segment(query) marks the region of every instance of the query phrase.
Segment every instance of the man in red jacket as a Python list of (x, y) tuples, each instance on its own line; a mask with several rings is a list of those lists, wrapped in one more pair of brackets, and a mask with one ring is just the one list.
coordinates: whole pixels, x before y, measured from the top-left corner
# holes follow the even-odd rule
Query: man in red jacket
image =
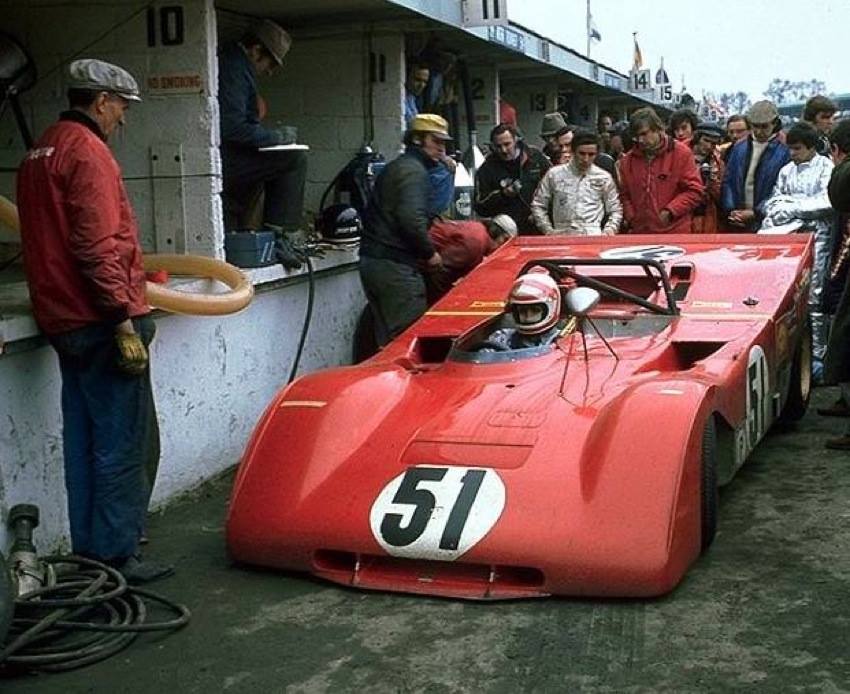
[(691, 233), (692, 212), (703, 200), (704, 188), (690, 148), (665, 134), (663, 122), (651, 107), (635, 110), (630, 119), (630, 131), (635, 143), (632, 149), (617, 162), (624, 216), (624, 231), (630, 233)]
[(84, 59), (70, 63), (69, 107), (27, 154), (19, 169), (17, 185), (24, 262), (35, 320), (57, 352), (62, 380), (63, 450), (73, 552), (114, 565), (132, 584), (150, 581), (173, 572), (172, 567), (140, 559), (138, 549), (149, 495), (144, 465), (158, 450), (158, 437), (148, 364), (148, 348), (155, 330), (145, 298), (145, 278), (136, 223), (118, 165), (107, 144), (107, 139), (123, 122), (129, 103), (140, 100), (136, 80), (122, 68), (98, 60)]
[(464, 221), (444, 220), (439, 218), (432, 223), (428, 232), (434, 247), (442, 259), (442, 268), (426, 274), (426, 285), (429, 305), (434, 303), (448, 291), (453, 284), (470, 272), (482, 262), (484, 258), (512, 238), (517, 237), (517, 226), (513, 219), (505, 214), (500, 214), (490, 219), (478, 221), (470, 220)]

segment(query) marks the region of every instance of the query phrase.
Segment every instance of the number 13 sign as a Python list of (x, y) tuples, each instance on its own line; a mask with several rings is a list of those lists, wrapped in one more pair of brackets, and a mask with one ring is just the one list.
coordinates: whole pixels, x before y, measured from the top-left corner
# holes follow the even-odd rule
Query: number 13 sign
[(426, 466), (418, 466), (409, 468), (385, 486), (373, 504), (370, 514), (370, 525), (376, 540), (387, 553), (394, 556), (425, 559), (454, 560), (476, 545), (495, 525), (505, 506), (505, 485), (495, 470), (478, 468)]

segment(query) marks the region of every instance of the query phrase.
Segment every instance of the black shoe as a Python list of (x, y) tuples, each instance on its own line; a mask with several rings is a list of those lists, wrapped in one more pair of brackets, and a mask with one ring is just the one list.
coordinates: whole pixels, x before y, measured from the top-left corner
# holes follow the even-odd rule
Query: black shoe
[(825, 447), (829, 449), (836, 450), (850, 451), (850, 435), (845, 435), (840, 437), (829, 439), (824, 443)]
[(846, 417), (850, 416), (850, 407), (843, 398), (840, 398), (832, 404), (826, 407), (817, 408), (817, 413), (822, 416), (827, 416)]
[(121, 564), (115, 567), (124, 577), (127, 582), (132, 585), (138, 585), (152, 582), (171, 575), (174, 573), (174, 566), (149, 560), (143, 560), (140, 556), (136, 555), (128, 558)]
[(292, 270), (298, 269), (302, 266), (306, 259), (306, 254), (303, 249), (295, 245), (285, 233), (276, 240), (274, 250), (277, 261), (282, 264), (285, 269)]

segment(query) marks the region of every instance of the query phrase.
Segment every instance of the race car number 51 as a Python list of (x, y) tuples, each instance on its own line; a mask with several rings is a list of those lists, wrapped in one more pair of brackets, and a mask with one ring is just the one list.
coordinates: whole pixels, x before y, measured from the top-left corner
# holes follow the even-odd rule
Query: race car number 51
[(385, 486), (374, 502), (370, 514), (370, 524), (375, 539), (388, 554), (399, 557), (444, 560), (455, 560), (483, 539), (496, 523), (504, 508), (506, 495), (504, 483), (495, 470), (479, 468), (424, 466), (415, 466), (408, 469)]

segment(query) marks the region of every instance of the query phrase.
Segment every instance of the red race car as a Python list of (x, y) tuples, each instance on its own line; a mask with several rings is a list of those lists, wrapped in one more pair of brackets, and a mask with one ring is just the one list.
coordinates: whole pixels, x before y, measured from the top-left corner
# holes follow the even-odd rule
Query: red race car
[[(524, 237), (511, 242), (480, 265), (415, 324), (367, 363), (307, 375), (282, 390), (266, 410), (248, 445), (235, 480), (227, 522), (227, 544), (232, 557), (240, 562), (300, 571), (355, 587), (477, 599), (498, 599), (552, 595), (652, 596), (671, 591), (715, 536), (719, 486), (727, 483), (775, 421), (795, 421), (805, 413), (810, 391), (811, 341), (806, 312), (811, 260), (810, 236), (739, 236)], [(531, 277), (532, 292), (554, 290), (562, 308), (547, 339), (534, 343), (513, 340), (528, 316), (503, 307), (518, 279)]]

